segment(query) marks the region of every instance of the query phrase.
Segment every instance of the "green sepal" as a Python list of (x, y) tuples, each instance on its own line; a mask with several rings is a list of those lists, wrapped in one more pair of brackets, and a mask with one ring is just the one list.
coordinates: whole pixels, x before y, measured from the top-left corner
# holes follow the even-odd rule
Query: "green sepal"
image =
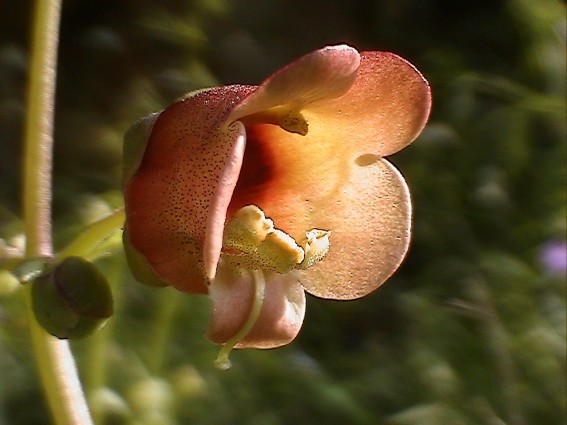
[(139, 167), (144, 155), (149, 138), (153, 128), (153, 126), (159, 115), (159, 113), (153, 113), (138, 120), (131, 126), (124, 136), (123, 151), (123, 185), (129, 180)]
[(124, 226), (123, 237), (124, 252), (130, 269), (136, 280), (146, 285), (156, 287), (162, 287), (169, 286), (169, 284), (161, 279), (153, 270), (146, 258), (137, 250), (131, 245), (128, 239), (128, 233), (127, 226)]
[(31, 290), (33, 311), (38, 322), (46, 331), (60, 339), (73, 339), (85, 337), (103, 326), (113, 313), (113, 301), (110, 287), (104, 275), (91, 263), (80, 257), (68, 257), (47, 270), (33, 281)]

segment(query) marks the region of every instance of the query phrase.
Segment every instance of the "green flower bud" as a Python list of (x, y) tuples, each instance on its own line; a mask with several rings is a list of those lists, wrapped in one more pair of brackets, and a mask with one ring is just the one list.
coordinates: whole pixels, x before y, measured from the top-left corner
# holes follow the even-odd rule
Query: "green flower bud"
[(67, 257), (60, 263), (49, 269), (34, 280), (32, 286), (32, 304), (37, 321), (51, 334), (61, 339), (85, 337), (104, 325), (113, 312), (113, 303), (111, 290), (106, 279), (93, 264), (80, 257)]

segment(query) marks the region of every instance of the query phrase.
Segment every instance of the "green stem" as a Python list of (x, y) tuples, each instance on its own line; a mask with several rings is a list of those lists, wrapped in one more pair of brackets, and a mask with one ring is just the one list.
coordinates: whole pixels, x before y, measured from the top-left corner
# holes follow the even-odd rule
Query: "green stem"
[[(35, 6), (30, 71), (27, 100), (28, 111), (25, 128), (23, 187), (24, 192), (23, 209), (26, 240), (26, 256), (52, 256), (51, 223), (51, 184), (53, 129), (55, 83), (61, 0), (37, 0)], [(36, 322), (32, 309), (30, 284), (24, 290), (33, 348), (42, 383), (54, 421), (59, 425), (88, 425), (92, 423), (79, 380), (74, 360), (67, 341), (61, 341), (47, 334)]]
[(168, 347), (167, 343), (171, 336), (173, 328), (172, 324), (177, 310), (179, 295), (170, 288), (163, 288), (160, 292), (157, 303), (157, 311), (153, 323), (154, 332), (152, 338), (148, 339), (152, 342), (149, 352), (148, 359), (148, 367), (151, 373), (155, 376), (159, 376), (165, 361)]
[(75, 239), (60, 252), (57, 255), (57, 259), (62, 259), (69, 256), (76, 256), (87, 257), (93, 260), (90, 256), (94, 249), (101, 244), (113, 234), (118, 229), (123, 226), (125, 219), (125, 213), (123, 208), (115, 211), (110, 215), (96, 222), (91, 224)]
[(16, 250), (12, 250), (11, 252), (0, 252), (0, 270), (12, 270), (24, 259), (24, 255)]
[[(79, 256), (91, 261), (93, 261), (105, 253), (101, 248), (106, 249), (108, 245), (104, 244), (115, 234), (117, 230), (123, 227), (125, 219), (125, 214), (124, 207), (116, 210), (108, 216), (98, 221), (91, 224), (69, 244), (55, 256), (58, 261), (70, 256)], [(26, 258), (23, 254), (15, 249), (0, 251), (0, 270), (12, 270), (22, 263)]]
[[(94, 394), (95, 398), (89, 400), (91, 403), (91, 413), (96, 424), (103, 425), (106, 421), (106, 415), (107, 411), (106, 406), (97, 401), (98, 395), (105, 387), (108, 376), (108, 357), (107, 353), (112, 342), (112, 337), (114, 330), (115, 320), (110, 320), (104, 327), (89, 338), (87, 349), (87, 355), (85, 363), (87, 366), (84, 377), (84, 385), (89, 397)], [(110, 263), (105, 273), (110, 283), (113, 295), (115, 309), (118, 309), (122, 301), (122, 285), (124, 269), (124, 259), (120, 256), (114, 256), (110, 258)]]

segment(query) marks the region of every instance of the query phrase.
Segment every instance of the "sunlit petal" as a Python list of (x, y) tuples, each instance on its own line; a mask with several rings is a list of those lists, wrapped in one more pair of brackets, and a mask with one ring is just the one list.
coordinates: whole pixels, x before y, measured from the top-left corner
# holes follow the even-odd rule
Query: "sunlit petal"
[(339, 98), (314, 104), (303, 113), (311, 129), (316, 126), (323, 128), (330, 139), (347, 144), (359, 154), (369, 153), (386, 156), (398, 151), (412, 142), (422, 130), (429, 115), (431, 104), (430, 86), (420, 73), (408, 62), (394, 54), (386, 52), (361, 52), (361, 62), (356, 79), (348, 92)]
[(328, 138), (323, 129), (314, 126), (306, 136), (289, 133), (275, 125), (264, 125), (247, 126), (247, 148), (241, 175), (234, 192), (229, 209), (229, 216), (244, 206), (252, 204), (260, 206), (268, 217), (278, 226), (296, 240), (302, 240), (307, 230), (320, 227), (313, 223), (312, 217), (315, 207), (324, 206), (326, 200), (331, 201), (337, 196), (348, 178), (350, 170), (356, 158), (352, 153), (349, 145), (340, 141)]
[[(272, 272), (266, 272), (265, 293), (259, 317), (249, 333), (237, 344), (235, 348), (274, 348), (291, 342), (299, 332), (304, 318), (305, 310), (305, 298), (304, 291), (294, 274), (280, 274)], [(208, 337), (215, 343), (224, 343), (234, 336), (243, 326), (249, 316), (252, 306), (255, 291), (252, 272), (243, 270), (239, 272), (232, 269), (222, 268), (210, 289), (209, 294), (213, 304), (213, 313), (208, 333)]]
[(230, 121), (265, 111), (278, 106), (287, 105), (293, 110), (298, 111), (317, 100), (337, 98), (347, 92), (354, 80), (360, 61), (359, 53), (354, 49), (345, 45), (326, 47), (306, 55), (293, 62), (272, 75), (259, 86), (258, 90), (241, 102), (234, 110), (229, 117)]
[(428, 84), (414, 67), (403, 59), (391, 53), (377, 52), (364, 52), (355, 82), (349, 91), (341, 97), (314, 103), (302, 111), (309, 125), (309, 132), (305, 135), (291, 133), (275, 125), (259, 124), (247, 126), (248, 150), (244, 159), (243, 173), (245, 177), (239, 180), (230, 207), (234, 211), (248, 204), (258, 204), (282, 229), (297, 239), (302, 237), (306, 229), (319, 227), (311, 218), (315, 208), (314, 203), (332, 201), (345, 183), (352, 165), (361, 155), (370, 154), (382, 156), (398, 150), (415, 139), (425, 124), (430, 108), (430, 90)]
[(322, 228), (332, 229), (329, 254), (321, 261), (311, 268), (300, 272), (300, 279), (307, 292), (320, 297), (336, 299), (352, 299), (361, 297), (375, 290), (397, 269), (404, 257), (409, 244), (411, 224), (411, 205), (409, 192), (403, 177), (388, 161), (370, 156), (359, 158), (360, 165), (353, 167), (349, 180), (337, 197), (314, 209), (312, 220)]

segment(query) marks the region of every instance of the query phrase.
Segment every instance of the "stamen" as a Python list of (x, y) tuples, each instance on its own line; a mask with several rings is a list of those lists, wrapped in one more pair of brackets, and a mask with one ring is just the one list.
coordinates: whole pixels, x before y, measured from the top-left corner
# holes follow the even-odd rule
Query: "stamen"
[(264, 300), (265, 288), (266, 283), (264, 273), (262, 270), (252, 270), (248, 271), (252, 274), (254, 289), (254, 294), (252, 306), (248, 318), (240, 330), (222, 346), (216, 358), (214, 363), (216, 367), (222, 370), (227, 370), (231, 367), (231, 363), (229, 359), (230, 352), (234, 349), (235, 345), (248, 335), (258, 320)]
[(303, 248), (299, 246), (293, 238), (281, 230), (275, 228), (272, 220), (265, 217), (264, 212), (258, 207), (254, 205), (249, 205), (241, 208), (225, 226), (223, 239), (224, 255), (225, 259), (232, 258), (236, 266), (250, 270), (269, 270), (281, 273), (287, 273), (304, 260), (305, 254)]
[(302, 262), (296, 267), (303, 270), (311, 267), (323, 259), (328, 253), (330, 249), (330, 241), (331, 231), (318, 229), (312, 229), (306, 232), (305, 240), (300, 245), (303, 249), (305, 253), (305, 256)]

